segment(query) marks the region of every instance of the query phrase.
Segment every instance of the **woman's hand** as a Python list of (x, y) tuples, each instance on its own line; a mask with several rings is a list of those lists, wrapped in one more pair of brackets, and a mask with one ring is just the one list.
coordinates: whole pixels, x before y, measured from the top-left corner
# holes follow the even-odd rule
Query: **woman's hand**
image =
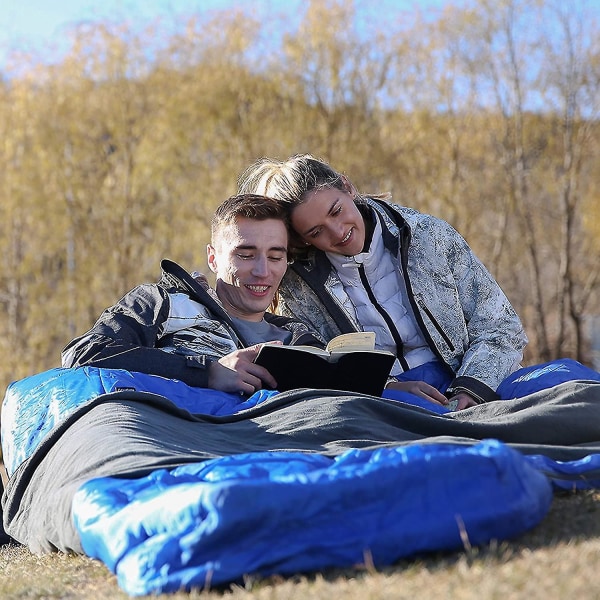
[(385, 389), (389, 389), (407, 392), (425, 399), (425, 400), (444, 406), (448, 405), (448, 399), (436, 388), (423, 381), (395, 381), (387, 384)]
[(456, 402), (456, 406), (453, 410), (457, 411), (474, 406), (478, 404), (476, 400), (466, 392), (462, 391), (456, 394), (450, 398), (449, 403)]
[(398, 390), (410, 393), (420, 397), (426, 400), (446, 407), (451, 403), (453, 406), (452, 410), (457, 411), (474, 406), (478, 404), (476, 400), (466, 392), (461, 391), (454, 395), (449, 399), (436, 388), (422, 381), (399, 381), (395, 382), (390, 382), (386, 387), (386, 389)]

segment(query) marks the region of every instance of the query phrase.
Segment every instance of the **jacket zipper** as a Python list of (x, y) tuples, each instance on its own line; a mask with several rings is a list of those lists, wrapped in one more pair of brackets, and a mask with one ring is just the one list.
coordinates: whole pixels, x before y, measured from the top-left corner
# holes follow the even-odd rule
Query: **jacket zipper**
[(406, 235), (406, 229), (402, 228), (399, 233), (400, 255), (400, 260), (402, 268), (402, 273), (405, 283), (408, 297), (413, 309), (414, 315), (418, 322), (422, 332), (428, 342), (430, 347), (438, 357), (442, 363), (450, 367), (436, 344), (432, 338), (428, 329), (425, 325), (421, 311), (422, 310), (426, 313), (437, 330), (454, 352), (454, 346), (439, 324), (425, 304), (421, 304), (416, 301), (408, 273), (408, 261), (407, 252), (410, 241), (410, 234)]
[(364, 265), (360, 264), (358, 268), (359, 275), (364, 288), (370, 300), (374, 307), (380, 314), (386, 323), (390, 331), (396, 345), (396, 355), (402, 367), (403, 371), (408, 371), (410, 368), (403, 354), (403, 350), (404, 346), (403, 341), (390, 316), (378, 302), (372, 291), (364, 270)]
[(454, 346), (451, 340), (445, 332), (441, 327), (431, 312), (426, 305), (420, 305), (421, 307), (428, 316), (430, 320), (433, 324), (451, 350), (454, 351)]

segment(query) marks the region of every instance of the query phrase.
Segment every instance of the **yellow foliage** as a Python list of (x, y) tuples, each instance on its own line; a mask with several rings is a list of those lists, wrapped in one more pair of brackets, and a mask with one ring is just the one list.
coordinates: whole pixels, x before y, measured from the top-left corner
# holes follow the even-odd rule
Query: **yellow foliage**
[[(517, 10), (494, 11), (495, 3), (473, 1), (439, 14), (394, 12), (387, 3), (386, 27), (371, 28), (358, 16), (370, 3), (311, 0), (294, 27), (289, 18), (256, 19), (243, 9), (191, 15), (176, 30), (166, 31), (157, 23), (137, 30), (109, 23), (84, 24), (70, 32), (70, 52), (54, 65), (26, 56), (14, 56), (0, 91), (0, 250), (0, 299), (6, 318), (0, 322), (0, 384), (58, 364), (61, 347), (91, 325), (102, 309), (139, 282), (157, 280), (160, 259), (166, 256), (191, 269), (206, 270), (205, 248), (213, 209), (235, 191), (238, 173), (261, 156), (285, 157), (302, 151), (317, 154), (347, 174), (362, 192), (391, 192), (395, 201), (447, 219), (457, 227), (493, 272), (527, 323), (533, 360), (551, 353), (584, 357), (567, 307), (580, 317), (600, 313), (598, 284), (600, 225), (600, 156), (596, 134), (568, 137), (562, 101), (576, 97), (580, 128), (591, 127), (598, 115), (591, 101), (599, 92), (592, 79), (568, 79), (569, 66), (555, 59), (568, 53), (568, 37), (560, 37), (561, 47), (549, 44), (548, 35), (565, 22), (531, 31), (519, 19), (549, 18), (543, 6), (513, 1)], [(580, 65), (597, 66), (593, 46), (578, 45)], [(547, 69), (531, 79), (518, 70), (532, 58)], [(564, 310), (558, 308), (566, 276), (574, 290)], [(597, 39), (594, 20), (581, 21), (591, 29), (583, 40)], [(577, 161), (567, 162), (567, 139)], [(537, 106), (529, 107), (518, 99), (536, 98)], [(265, 40), (265, 33), (280, 30), (282, 36)], [(557, 334), (561, 321), (565, 327), (562, 337)]]

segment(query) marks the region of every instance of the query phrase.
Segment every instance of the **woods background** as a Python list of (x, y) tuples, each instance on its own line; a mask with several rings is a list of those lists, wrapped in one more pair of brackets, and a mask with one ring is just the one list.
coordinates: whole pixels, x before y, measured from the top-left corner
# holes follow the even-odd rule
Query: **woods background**
[(259, 156), (285, 157), (302, 151), (316, 154), (347, 174), (362, 193), (391, 191), (393, 200), (452, 222), (492, 272), (523, 319), (530, 341), (526, 354), (528, 364), (567, 355), (592, 365), (592, 334), (600, 315), (600, 30), (593, 1), (477, 0), (449, 3), (442, 12), (410, 12), (378, 7), (378, 2), (307, 1), (298, 15), (276, 13), (257, 20), (246, 2), (238, 9), (179, 17), (171, 23), (86, 22), (64, 33), (69, 50), (58, 58), (13, 53), (5, 67), (0, 88), (0, 306), (0, 385), (60, 364), (60, 350), (73, 337), (87, 330), (103, 310), (136, 284), (158, 279), (160, 258), (170, 257), (189, 269), (205, 269), (210, 217), (216, 205), (236, 191), (236, 176)]

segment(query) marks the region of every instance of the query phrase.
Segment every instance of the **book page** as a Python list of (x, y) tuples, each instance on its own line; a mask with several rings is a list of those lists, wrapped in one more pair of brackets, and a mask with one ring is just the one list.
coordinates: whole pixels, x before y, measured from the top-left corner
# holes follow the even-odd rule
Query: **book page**
[(374, 350), (375, 346), (375, 332), (353, 332), (338, 336), (329, 341), (326, 349), (330, 352), (347, 352), (361, 350), (365, 351)]
[[(299, 350), (319, 355), (325, 357), (329, 356), (329, 352), (326, 350), (321, 348), (305, 345), (297, 345), (293, 346), (285, 345), (271, 344), (279, 349)], [(266, 343), (265, 346), (270, 344)]]

